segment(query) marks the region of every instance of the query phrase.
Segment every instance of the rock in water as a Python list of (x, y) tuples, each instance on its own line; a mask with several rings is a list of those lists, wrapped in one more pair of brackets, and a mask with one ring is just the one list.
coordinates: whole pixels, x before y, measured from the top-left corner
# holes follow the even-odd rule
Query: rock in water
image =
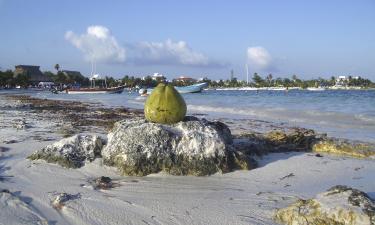
[(147, 98), (144, 109), (145, 117), (148, 121), (165, 124), (169, 124), (176, 123), (183, 120), (186, 114), (187, 107), (185, 102), (183, 98), (175, 89), (171, 84), (160, 83), (152, 92), (150, 96)]
[(105, 164), (118, 167), (123, 174), (130, 175), (142, 176), (163, 171), (176, 175), (197, 175), (199, 176), (212, 174), (218, 172), (227, 172), (237, 168), (244, 169), (249, 169), (254, 167), (254, 161), (248, 156), (235, 154), (231, 145), (232, 141), (230, 130), (225, 124), (218, 122), (210, 122), (204, 119), (200, 120), (194, 117), (187, 117), (184, 121), (171, 125), (165, 125), (148, 122), (144, 120), (126, 120), (120, 121), (115, 124), (113, 129), (108, 135), (108, 143), (101, 153)]
[(326, 192), (320, 194), (314, 199), (304, 200), (300, 199), (289, 207), (282, 209), (280, 209), (276, 212), (275, 219), (279, 222), (286, 224), (311, 225), (309, 224), (324, 225), (328, 224), (337, 225), (375, 225), (375, 203), (367, 194), (361, 191), (345, 186), (338, 185), (331, 188)]
[(34, 160), (39, 159), (43, 159), (49, 162), (56, 163), (64, 167), (73, 168), (78, 168), (84, 165), (85, 160), (92, 162), (96, 157), (100, 157), (101, 150), (105, 142), (100, 136), (94, 135), (84, 135), (80, 134), (67, 138), (63, 139), (53, 144), (47, 146), (35, 152), (27, 158)]

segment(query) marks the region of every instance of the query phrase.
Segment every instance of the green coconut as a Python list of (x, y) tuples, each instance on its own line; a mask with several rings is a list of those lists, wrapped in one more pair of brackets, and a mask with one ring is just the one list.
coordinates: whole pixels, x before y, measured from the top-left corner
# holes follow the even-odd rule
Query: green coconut
[(160, 83), (152, 92), (147, 99), (145, 104), (144, 111), (145, 117), (148, 121), (158, 123), (167, 124), (171, 124), (176, 123), (183, 120), (186, 114), (187, 109), (186, 104), (183, 98), (171, 84)]

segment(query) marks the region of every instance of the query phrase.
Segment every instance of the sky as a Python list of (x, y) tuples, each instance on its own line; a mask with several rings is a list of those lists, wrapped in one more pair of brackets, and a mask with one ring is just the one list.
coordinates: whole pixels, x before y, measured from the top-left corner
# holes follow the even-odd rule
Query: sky
[(40, 65), (42, 71), (54, 71), (54, 66), (57, 62), (64, 70), (77, 70), (88, 77), (91, 72), (91, 61), (96, 63), (96, 73), (120, 78), (125, 75), (144, 76), (159, 72), (171, 79), (182, 75), (196, 78), (205, 77), (212, 79), (229, 79), (232, 69), (236, 78), (246, 80), (246, 63), (250, 74), (256, 72), (264, 77), (272, 72), (273, 77), (290, 77), (294, 74), (303, 79), (344, 75), (360, 76), (375, 80), (375, 0), (313, 0), (309, 1), (289, 0), (233, 0), (191, 0), (187, 1), (167, 0), (150, 1), (144, 0), (125, 1), (108, 0), (63, 0), (0, 0), (0, 70), (11, 69), (20, 64), (33, 65)]

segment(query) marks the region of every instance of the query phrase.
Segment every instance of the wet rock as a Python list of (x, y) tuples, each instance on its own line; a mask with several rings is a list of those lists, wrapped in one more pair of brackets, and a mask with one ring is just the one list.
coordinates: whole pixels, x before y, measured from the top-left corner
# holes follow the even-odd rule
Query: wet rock
[(66, 138), (38, 150), (27, 158), (33, 160), (42, 159), (48, 162), (56, 163), (64, 167), (73, 168), (78, 168), (84, 165), (85, 161), (93, 161), (95, 158), (100, 157), (100, 153), (102, 148), (105, 141), (100, 136), (94, 135), (84, 135), (80, 134), (72, 137)]
[(337, 139), (329, 138), (331, 139), (326, 139), (317, 141), (312, 147), (312, 151), (316, 152), (325, 153), (329, 153), (339, 155), (354, 157), (361, 158), (365, 158), (369, 157), (371, 158), (375, 158), (375, 145), (370, 143), (358, 142), (351, 141), (342, 139)]
[(130, 120), (124, 120), (117, 122), (112, 130), (108, 135), (108, 143), (102, 152), (103, 159), (105, 164), (118, 167), (123, 174), (130, 175), (142, 176), (163, 171), (176, 175), (195, 175), (199, 176), (212, 174), (218, 172), (228, 172), (238, 168), (250, 168), (254, 167), (254, 162), (245, 156), (235, 154), (231, 145), (232, 141), (230, 130), (225, 124), (218, 122), (211, 122), (204, 119), (201, 120), (194, 117), (187, 117), (184, 121), (170, 125), (165, 125), (148, 122), (142, 119)]
[(302, 151), (311, 151), (312, 146), (316, 141), (321, 139), (321, 136), (314, 132), (313, 130), (301, 128), (291, 128), (286, 130), (276, 130), (263, 134), (264, 133), (249, 132), (238, 135), (235, 136), (235, 141), (234, 145), (237, 150), (249, 154), (263, 155), (268, 153), (275, 152)]
[(350, 140), (333, 138), (329, 138), (324, 134), (319, 134), (310, 129), (298, 128), (290, 128), (292, 129), (280, 130), (275, 130), (264, 134), (252, 132), (238, 135), (235, 138), (235, 147), (238, 151), (245, 152), (248, 154), (252, 154), (263, 155), (272, 152), (281, 152), (296, 151), (313, 152), (317, 153), (316, 157), (321, 157), (320, 153), (326, 153), (361, 158), (375, 158), (375, 144)]
[(340, 225), (371, 225), (375, 224), (375, 202), (364, 192), (345, 186), (338, 185), (331, 188), (326, 192), (320, 194), (314, 199), (305, 200), (301, 199), (286, 208), (277, 210), (275, 218), (278, 222), (285, 224), (292, 224), (307, 225), (312, 224), (321, 225), (325, 224)]
[(271, 147), (273, 152), (293, 150), (294, 151), (305, 151), (309, 150), (316, 139), (318, 135), (313, 131), (315, 130), (300, 128), (294, 128), (287, 131), (279, 131), (281, 130), (272, 131), (264, 135), (264, 138), (267, 145)]

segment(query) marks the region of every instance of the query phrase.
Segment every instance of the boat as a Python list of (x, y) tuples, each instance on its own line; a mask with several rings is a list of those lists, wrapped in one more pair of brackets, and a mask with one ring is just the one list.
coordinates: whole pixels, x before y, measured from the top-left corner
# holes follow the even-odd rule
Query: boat
[[(202, 91), (202, 90), (208, 86), (208, 83), (204, 82), (205, 83), (200, 83), (188, 86), (175, 86), (175, 88), (180, 94), (193, 93), (198, 93)], [(153, 90), (153, 88), (148, 88), (146, 89), (142, 88), (139, 90), (139, 94), (143, 95), (148, 94), (150, 94)], [(147, 90), (147, 92), (144, 91)]]
[(119, 94), (123, 92), (124, 88), (124, 86), (118, 86), (120, 87), (102, 88), (72, 88), (66, 89), (66, 93), (69, 94)]
[[(125, 86), (112, 87), (108, 88), (107, 86), (106, 79), (100, 78), (100, 76), (99, 74), (95, 74), (90, 77), (91, 87), (87, 88), (82, 88), (79, 86), (73, 86), (66, 89), (66, 93), (69, 94), (118, 94), (122, 93), (125, 87)], [(104, 84), (102, 84), (102, 87), (97, 87), (95, 83), (96, 80), (100, 80), (104, 81)]]
[(307, 90), (312, 91), (323, 91), (327, 89), (323, 87), (322, 87), (308, 87)]

